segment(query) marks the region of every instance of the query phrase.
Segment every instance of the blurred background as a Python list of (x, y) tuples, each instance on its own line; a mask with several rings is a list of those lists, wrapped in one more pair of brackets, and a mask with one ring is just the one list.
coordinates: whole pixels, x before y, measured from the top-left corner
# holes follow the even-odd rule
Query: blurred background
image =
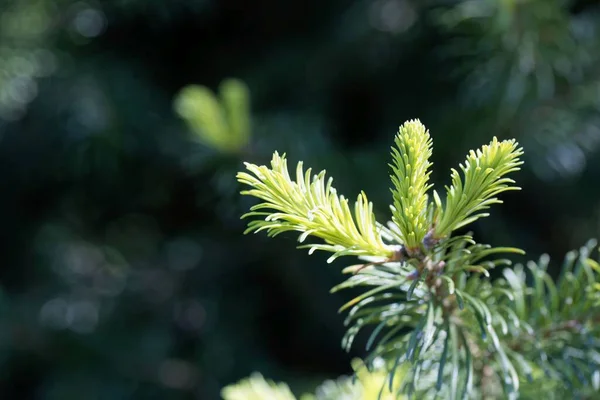
[(245, 223), (238, 218), (254, 202), (241, 196), (234, 174), (243, 168), (243, 161), (266, 164), (274, 150), (287, 153), (292, 166), (300, 159), (317, 170), (327, 169), (339, 191), (352, 198), (363, 188), (374, 203), (380, 222), (390, 217), (389, 148), (400, 123), (418, 117), (430, 129), (434, 142), (434, 180), (439, 192), (449, 181), (449, 169), (461, 163), (467, 151), (488, 142), (494, 136), (517, 139), (526, 150), (524, 169), (515, 176), (523, 191), (504, 194), (505, 202), (472, 227), (479, 241), (525, 248), (528, 260), (548, 251), (558, 267), (565, 252), (600, 234), (600, 6), (594, 0), (263, 0), (252, 2), (240, 0), (0, 0), (0, 399), (218, 399), (220, 388), (257, 370), (272, 379), (287, 381), (298, 392), (312, 389), (324, 379), (351, 372), (350, 358), (363, 355), (364, 341), (349, 355), (340, 350), (344, 319), (336, 311), (349, 294), (328, 294), (349, 259), (327, 265), (325, 255), (296, 250), (296, 237), (289, 235), (270, 240), (263, 235), (242, 235)]

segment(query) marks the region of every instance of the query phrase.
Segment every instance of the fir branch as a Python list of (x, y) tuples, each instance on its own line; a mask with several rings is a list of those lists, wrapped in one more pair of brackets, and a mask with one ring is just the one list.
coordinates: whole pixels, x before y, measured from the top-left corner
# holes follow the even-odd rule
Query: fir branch
[(287, 231), (295, 231), (302, 232), (298, 241), (302, 242), (310, 235), (323, 239), (326, 244), (313, 244), (302, 247), (310, 248), (309, 253), (318, 250), (334, 252), (327, 262), (331, 262), (336, 258), (343, 255), (363, 256), (367, 255), (388, 258), (393, 255), (393, 247), (384, 244), (373, 211), (373, 207), (364, 193), (360, 194), (355, 202), (353, 215), (345, 197), (337, 194), (336, 189), (332, 187), (332, 178), (326, 179), (324, 170), (311, 178), (311, 168), (304, 172), (302, 161), (297, 164), (295, 181), (289, 176), (285, 154), (281, 156), (275, 151), (271, 163), (271, 168), (245, 163), (247, 170), (251, 173), (241, 172), (236, 177), (241, 184), (249, 185), (252, 189), (243, 191), (242, 194), (257, 197), (265, 202), (254, 206), (241, 218), (260, 217), (264, 219), (251, 221), (245, 233), (266, 230), (269, 236), (274, 236)]
[[(503, 308), (505, 317), (512, 309), (512, 315), (516, 316), (508, 326), (507, 348), (524, 360), (521, 364), (526, 364), (521, 372), (526, 376), (532, 365), (541, 368), (547, 376), (574, 390), (593, 387), (597, 395), (599, 387), (597, 380), (600, 369), (600, 295), (596, 288), (600, 277), (597, 262), (590, 257), (592, 251), (597, 250), (597, 241), (591, 240), (577, 252), (570, 252), (566, 257), (558, 280), (554, 282), (546, 270), (549, 260), (547, 255), (542, 256), (537, 263), (529, 262), (526, 268), (518, 264), (514, 269), (504, 271), (504, 279), (494, 282), (495, 287), (502, 288), (513, 294), (514, 301)], [(531, 278), (531, 285), (525, 284)]]
[[(547, 387), (570, 387), (570, 393), (586, 393), (595, 387), (592, 383), (600, 370), (600, 331), (597, 327), (600, 320), (600, 295), (594, 287), (598, 280), (597, 262), (588, 256), (597, 244), (592, 240), (577, 253), (572, 252), (567, 255), (560, 278), (555, 283), (546, 271), (549, 259), (545, 254), (537, 263), (529, 262), (525, 267), (519, 264), (503, 271), (504, 278), (492, 281), (474, 276), (457, 284), (456, 295), (464, 298), (465, 308), (460, 312), (454, 312), (467, 339), (471, 353), (477, 354), (478, 363), (487, 367), (476, 371), (480, 392), (495, 391), (494, 385), (489, 387), (491, 380), (504, 387), (506, 397), (514, 398), (522, 392), (521, 388), (525, 386), (525, 392), (531, 392), (536, 378), (544, 381)], [(472, 325), (479, 326), (480, 336), (471, 329)], [(490, 376), (492, 370), (496, 378)]]
[[(428, 134), (417, 120), (401, 126), (393, 152), (394, 218), (387, 229), (377, 223), (364, 193), (359, 196), (353, 216), (344, 197), (337, 195), (323, 171), (313, 177), (298, 164), (296, 182), (289, 177), (285, 158), (275, 153), (270, 168), (246, 164), (250, 173), (238, 173), (238, 180), (254, 188), (244, 192), (264, 200), (244, 216), (261, 216), (265, 219), (250, 222), (248, 231), (267, 230), (270, 236), (292, 230), (302, 232), (300, 242), (310, 235), (324, 239), (326, 244), (307, 247), (335, 252), (334, 256), (355, 255), (372, 263), (346, 268), (355, 273), (331, 291), (361, 287), (365, 289), (339, 310), (348, 312), (342, 346), (348, 351), (358, 334), (368, 327), (374, 327), (367, 341), (367, 365), (380, 358), (386, 360), (388, 375), (386, 393), (464, 399), (474, 396), (497, 396), (501, 386), (509, 399), (517, 399), (524, 384), (531, 391), (531, 380), (543, 372), (550, 380), (573, 388), (584, 387), (588, 394), (600, 377), (600, 308), (600, 264), (589, 256), (596, 242), (568, 255), (561, 275), (556, 284), (545, 271), (548, 258), (527, 265), (528, 275), (522, 266), (504, 270), (504, 279), (490, 281), (488, 271), (500, 265), (510, 265), (510, 259), (494, 257), (504, 253), (524, 254), (521, 250), (507, 247), (493, 247), (475, 242), (470, 234), (450, 238), (452, 231), (486, 215), (480, 211), (499, 201), (496, 196), (501, 192), (518, 189), (506, 175), (519, 169), (522, 150), (514, 140), (500, 142), (495, 138), (476, 152), (471, 152), (461, 169), (465, 180), (454, 169), (445, 207), (434, 191), (434, 202), (427, 203), (427, 182), (431, 144)], [(385, 244), (380, 236), (406, 245), (400, 249)]]
[[(391, 262), (372, 268), (366, 268), (334, 288), (334, 292), (345, 288), (368, 287), (365, 291), (351, 300), (342, 307), (340, 311), (349, 310), (345, 321), (347, 332), (342, 341), (342, 347), (349, 350), (358, 334), (370, 326), (375, 327), (367, 342), (368, 360), (378, 357), (396, 360), (402, 365), (410, 365), (410, 370), (401, 389), (407, 392), (420, 393), (425, 390), (443, 393), (449, 398), (460, 399), (471, 394), (474, 379), (473, 373), (461, 374), (459, 378), (446, 375), (455, 373), (458, 367), (466, 371), (472, 371), (473, 354), (465, 343), (473, 335), (471, 327), (476, 327), (475, 332), (481, 334), (479, 340), (495, 339), (491, 342), (500, 346), (493, 324), (492, 310), (480, 300), (481, 283), (486, 281), (481, 276), (489, 276), (488, 269), (511, 262), (504, 258), (490, 260), (489, 257), (504, 253), (514, 253), (523, 254), (522, 250), (505, 247), (496, 247), (474, 243), (470, 235), (440, 241), (432, 250), (430, 256), (402, 262)], [(425, 386), (420, 380), (422, 363), (438, 362), (434, 370), (439, 382), (434, 388)], [(518, 379), (511, 364), (507, 363), (502, 347), (494, 351), (504, 362), (507, 375), (518, 390)], [(395, 369), (390, 368), (389, 373), (394, 377)], [(451, 385), (444, 385), (445, 382), (455, 382)]]
[[(452, 169), (452, 186), (446, 187), (447, 193), (446, 203), (435, 227), (434, 236), (437, 239), (448, 236), (451, 232), (478, 219), (490, 215), (479, 211), (488, 209), (491, 204), (503, 202), (495, 196), (505, 191), (521, 189), (511, 185), (516, 182), (504, 176), (508, 174), (520, 170), (519, 166), (523, 163), (519, 158), (523, 153), (522, 149), (517, 147), (518, 143), (514, 140), (508, 140), (500, 142), (494, 137), (490, 143), (475, 151), (471, 151), (466, 160), (460, 167), (464, 175), (464, 184), (457, 170)], [(434, 197), (439, 208), (441, 208), (441, 202), (438, 195), (434, 191)]]
[(395, 139), (395, 147), (391, 148), (393, 163), (389, 165), (392, 169), (391, 179), (394, 186), (392, 190), (393, 195), (392, 220), (397, 226), (400, 232), (400, 239), (409, 252), (413, 252), (419, 248), (424, 237), (428, 230), (426, 214), (428, 197), (426, 192), (433, 186), (427, 184), (431, 172), (429, 169), (432, 164), (429, 160), (432, 154), (432, 141), (428, 131), (419, 120), (411, 120), (401, 125)]

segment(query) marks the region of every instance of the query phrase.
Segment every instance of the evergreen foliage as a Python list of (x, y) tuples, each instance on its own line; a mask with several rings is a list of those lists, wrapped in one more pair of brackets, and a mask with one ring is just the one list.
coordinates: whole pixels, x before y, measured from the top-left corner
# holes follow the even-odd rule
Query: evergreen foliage
[[(303, 173), (302, 163), (298, 163), (296, 182), (290, 178), (284, 158), (275, 153), (270, 168), (246, 163), (247, 171), (237, 174), (239, 182), (252, 188), (241, 193), (264, 200), (243, 217), (261, 217), (251, 221), (246, 232), (268, 231), (272, 236), (287, 231), (300, 231), (300, 243), (310, 235), (323, 239), (327, 244), (308, 247), (335, 253), (331, 260), (340, 255), (354, 255), (371, 262), (345, 269), (351, 276), (332, 290), (361, 288), (363, 292), (344, 305), (339, 311), (347, 311), (346, 326), (342, 347), (349, 351), (356, 336), (367, 327), (374, 326), (368, 339), (366, 364), (371, 365), (376, 358), (385, 360), (389, 383), (382, 383), (382, 388), (419, 399), (439, 396), (450, 399), (482, 398), (497, 395), (500, 387), (507, 398), (516, 399), (524, 382), (533, 382), (537, 371), (544, 371), (544, 381), (582, 391), (599, 389), (600, 359), (598, 333), (596, 326), (600, 303), (597, 279), (600, 265), (590, 257), (597, 245), (594, 240), (576, 253), (569, 253), (556, 284), (546, 272), (547, 255), (539, 261), (504, 269), (502, 279), (490, 279), (490, 271), (499, 266), (510, 265), (511, 260), (497, 257), (508, 253), (524, 254), (521, 250), (508, 247), (494, 247), (476, 242), (471, 234), (451, 236), (451, 232), (489, 214), (479, 212), (500, 201), (496, 196), (505, 191), (518, 189), (508, 175), (520, 169), (522, 150), (514, 140), (499, 141), (495, 138), (476, 152), (472, 150), (461, 168), (464, 178), (453, 168), (445, 204), (434, 191), (433, 201), (427, 202), (427, 181), (432, 142), (427, 130), (417, 119), (401, 125), (392, 150), (393, 216), (388, 229), (376, 222), (363, 192), (355, 203), (355, 220), (350, 212), (345, 198), (331, 188), (331, 178), (325, 186), (325, 170), (310, 179), (310, 169)], [(409, 367), (398, 382), (398, 367)]]
[[(236, 175), (239, 181), (254, 188), (242, 193), (257, 197), (266, 202), (254, 206), (244, 217), (265, 216), (264, 220), (254, 220), (250, 222), (246, 232), (266, 230), (272, 236), (291, 230), (302, 232), (298, 241), (302, 242), (310, 235), (323, 239), (328, 244), (322, 245), (308, 245), (310, 254), (318, 249), (335, 253), (328, 261), (329, 262), (342, 255), (352, 255), (391, 256), (394, 250), (385, 246), (378, 231), (371, 204), (364, 193), (359, 194), (354, 206), (354, 217), (350, 209), (347, 199), (343, 196), (338, 196), (337, 191), (332, 186), (332, 179), (325, 180), (325, 170), (311, 178), (311, 168), (304, 172), (301, 161), (297, 166), (295, 182), (289, 175), (285, 157), (275, 153), (271, 162), (271, 169), (264, 166), (260, 167), (247, 163), (246, 167), (253, 175), (243, 172)], [(259, 211), (258, 210), (276, 210), (280, 212)]]
[[(286, 383), (295, 394), (314, 392), (317, 399), (375, 398), (391, 366), (372, 361), (374, 390), (359, 391), (361, 378), (332, 380), (313, 391), (318, 381), (351, 373), (350, 359), (368, 357), (365, 348), (371, 333), (383, 320), (365, 321), (349, 355), (337, 345), (344, 334), (343, 316), (335, 313), (349, 298), (378, 287), (374, 272), (397, 268), (396, 257), (419, 266), (418, 250), (465, 236), (464, 258), (490, 273), (490, 287), (481, 284), (495, 331), (518, 375), (521, 399), (597, 399), (595, 365), (594, 291), (588, 287), (597, 257), (586, 249), (569, 254), (564, 281), (559, 273), (562, 254), (600, 233), (600, 156), (600, 8), (592, 0), (429, 0), (276, 1), (152, 0), (0, 0), (0, 208), (2, 260), (0, 271), (0, 399), (80, 400), (82, 396), (115, 399), (216, 399), (222, 387), (255, 370)], [(339, 280), (337, 269), (321, 267), (339, 248), (312, 234), (301, 244), (330, 247), (309, 257), (282, 234), (272, 248), (264, 235), (241, 237), (245, 222), (238, 219), (252, 204), (254, 196), (241, 196), (234, 176), (243, 161), (268, 166), (275, 149), (296, 161), (333, 176), (339, 193), (351, 194), (347, 204), (354, 224), (345, 225), (347, 234), (361, 234), (353, 194), (368, 193), (363, 210), (393, 224), (374, 224), (383, 244), (380, 256), (366, 256), (345, 270), (366, 284), (330, 295), (327, 290)], [(523, 190), (485, 218), (458, 229), (454, 215), (447, 214), (449, 235), (436, 244), (429, 232), (430, 220), (445, 216), (447, 171), (461, 162), (467, 149), (494, 138), (514, 138), (527, 150), (518, 181)], [(485, 262), (466, 258), (475, 237), (478, 242), (524, 247), (534, 260), (545, 250), (552, 256), (535, 262), (556, 285), (560, 312), (538, 299), (554, 298), (552, 285), (534, 291), (533, 264), (513, 268), (524, 295), (524, 319), (515, 327), (516, 305), (497, 293), (512, 289), (500, 268), (488, 271)], [(412, 142), (403, 151), (419, 149), (407, 162), (386, 157), (397, 122), (418, 114), (435, 134), (435, 152), (414, 190), (394, 177), (429, 151), (428, 141)], [(489, 334), (479, 343), (479, 327), (470, 339), (491, 366), (473, 359), (473, 397), (503, 398), (502, 372)], [(435, 389), (439, 364), (421, 367), (420, 386)], [(424, 274), (414, 288), (411, 301), (420, 301), (429, 291)], [(510, 347), (518, 341), (517, 352), (530, 363), (532, 383)], [(450, 346), (439, 397), (446, 396), (446, 376), (453, 371)], [(464, 319), (479, 324), (473, 307), (465, 300)], [(372, 352), (391, 327), (383, 326), (369, 345)], [(409, 222), (408, 195), (428, 206), (414, 208)], [(369, 306), (362, 304), (348, 323), (355, 326)], [(395, 376), (411, 381), (411, 368), (397, 367)], [(435, 182), (441, 208), (437, 204), (431, 184)], [(390, 162), (392, 181), (383, 181)], [(440, 290), (449, 289), (446, 273)], [(461, 220), (488, 212), (480, 209)], [(466, 174), (457, 166), (462, 186)]]

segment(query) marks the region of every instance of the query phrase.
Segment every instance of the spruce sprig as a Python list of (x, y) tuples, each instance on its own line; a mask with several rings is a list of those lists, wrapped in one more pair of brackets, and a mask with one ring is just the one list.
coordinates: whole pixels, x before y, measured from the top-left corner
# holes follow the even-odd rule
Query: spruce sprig
[[(441, 238), (446, 237), (453, 231), (490, 214), (478, 211), (488, 209), (491, 204), (503, 202), (495, 196), (505, 191), (514, 190), (520, 190), (520, 188), (512, 185), (516, 182), (504, 176), (512, 172), (518, 171), (523, 163), (519, 157), (524, 153), (515, 140), (508, 140), (499, 142), (495, 136), (489, 145), (485, 145), (476, 151), (471, 151), (466, 160), (460, 167), (464, 176), (464, 183), (457, 169), (452, 169), (452, 186), (446, 187), (447, 193), (446, 203), (435, 229), (435, 238)], [(437, 208), (443, 208), (439, 196), (434, 192)]]
[[(368, 366), (376, 359), (386, 360), (387, 380), (386, 393), (427, 398), (438, 396), (451, 399), (495, 397), (502, 391), (510, 399), (517, 399), (521, 393), (541, 393), (530, 380), (544, 372), (550, 381), (575, 387), (583, 382), (597, 392), (598, 388), (589, 382), (600, 381), (600, 344), (596, 327), (600, 318), (599, 263), (588, 256), (595, 243), (581, 249), (579, 258), (570, 255), (556, 284), (545, 271), (544, 262), (527, 264), (529, 273), (522, 267), (504, 268), (504, 279), (490, 280), (489, 269), (512, 264), (509, 259), (495, 257), (508, 253), (525, 254), (520, 249), (478, 244), (471, 235), (452, 236), (453, 231), (487, 215), (483, 210), (500, 201), (497, 196), (502, 192), (519, 189), (507, 175), (520, 169), (522, 150), (514, 140), (499, 141), (495, 138), (477, 151), (471, 151), (459, 172), (453, 169), (445, 203), (434, 190), (431, 201), (427, 193), (432, 143), (429, 133), (417, 119), (401, 125), (392, 150), (392, 220), (387, 229), (377, 222), (365, 194), (359, 194), (352, 214), (347, 199), (337, 193), (323, 171), (313, 176), (298, 162), (295, 181), (289, 176), (285, 157), (275, 153), (270, 168), (246, 163), (247, 172), (239, 172), (238, 181), (252, 188), (243, 192), (263, 201), (242, 217), (259, 217), (248, 224), (247, 232), (267, 231), (270, 236), (289, 231), (299, 231), (301, 243), (309, 236), (319, 237), (326, 243), (302, 246), (334, 253), (330, 261), (341, 255), (354, 255), (369, 263), (347, 267), (342, 272), (354, 272), (331, 291), (361, 287), (363, 291), (339, 309), (348, 312), (342, 346), (347, 350), (353, 345), (355, 337), (367, 327), (373, 327), (367, 342), (368, 355), (364, 361)], [(490, 378), (498, 384), (490, 386)]]
[(289, 176), (286, 157), (275, 152), (271, 162), (271, 168), (245, 163), (247, 170), (251, 173), (241, 172), (237, 175), (238, 182), (251, 186), (250, 190), (242, 191), (243, 195), (250, 195), (260, 199), (264, 202), (254, 206), (243, 218), (260, 216), (262, 219), (251, 221), (245, 233), (266, 230), (269, 236), (274, 236), (287, 231), (295, 231), (300, 232), (299, 242), (303, 243), (309, 235), (325, 240), (325, 244), (313, 244), (301, 247), (309, 247), (309, 254), (316, 250), (322, 250), (335, 253), (327, 260), (330, 262), (342, 255), (390, 257), (393, 253), (393, 248), (383, 242), (373, 211), (373, 206), (363, 191), (359, 194), (354, 205), (354, 213), (350, 210), (349, 201), (332, 186), (333, 178), (326, 179), (326, 170), (311, 177), (311, 168), (304, 172), (302, 161), (297, 164), (295, 181)]
[(395, 146), (391, 150), (393, 162), (390, 166), (392, 170), (391, 180), (394, 186), (392, 190), (393, 195), (392, 220), (397, 226), (400, 232), (400, 238), (409, 252), (413, 252), (420, 248), (422, 241), (428, 230), (427, 223), (427, 212), (428, 198), (427, 191), (433, 186), (427, 182), (431, 173), (430, 168), (432, 164), (429, 160), (432, 154), (432, 140), (427, 129), (419, 120), (411, 120), (400, 126), (398, 133), (395, 138)]

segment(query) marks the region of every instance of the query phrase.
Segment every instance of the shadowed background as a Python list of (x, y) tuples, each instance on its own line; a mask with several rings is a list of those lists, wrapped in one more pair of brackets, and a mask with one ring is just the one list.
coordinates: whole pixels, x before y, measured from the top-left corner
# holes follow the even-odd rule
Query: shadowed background
[[(468, 150), (489, 142), (492, 136), (517, 139), (525, 149), (525, 166), (516, 178), (523, 191), (504, 194), (505, 204), (493, 207), (492, 216), (473, 224), (478, 241), (524, 248), (532, 259), (547, 251), (557, 267), (565, 252), (598, 235), (600, 216), (600, 10), (596, 1), (540, 0), (379, 0), (371, 1), (114, 0), (100, 2), (64, 0), (3, 0), (0, 6), (0, 398), (13, 399), (217, 399), (220, 388), (255, 371), (289, 382), (296, 391), (310, 390), (322, 380), (351, 372), (349, 359), (363, 354), (364, 336), (351, 355), (340, 350), (344, 319), (336, 311), (349, 294), (328, 294), (349, 259), (326, 264), (326, 256), (296, 250), (295, 236), (242, 235), (244, 224), (239, 218), (253, 202), (240, 196), (235, 174), (245, 161), (266, 164), (275, 150), (287, 153), (292, 166), (300, 159), (316, 170), (327, 169), (339, 191), (352, 199), (363, 188), (373, 202), (380, 222), (389, 218), (389, 148), (400, 123), (418, 117), (430, 129), (434, 142), (434, 180), (439, 192)], [(180, 90), (190, 85), (204, 85), (214, 91), (226, 78), (239, 78), (249, 90), (251, 121), (249, 141), (237, 151), (224, 153), (200, 140), (202, 134), (176, 112), (174, 103)]]

